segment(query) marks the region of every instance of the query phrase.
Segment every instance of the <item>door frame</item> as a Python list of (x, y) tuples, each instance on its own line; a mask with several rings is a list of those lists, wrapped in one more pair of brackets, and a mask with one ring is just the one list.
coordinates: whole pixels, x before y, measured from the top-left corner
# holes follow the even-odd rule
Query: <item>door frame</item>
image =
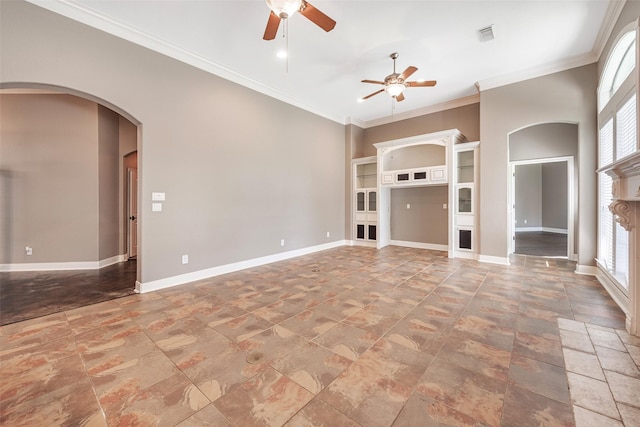
[[(139, 208), (138, 187), (138, 170), (133, 168), (127, 168), (126, 178), (127, 180), (127, 187), (126, 185), (127, 192), (126, 196), (127, 210), (126, 208), (127, 222), (127, 245), (126, 243), (127, 251), (127, 255), (129, 259), (133, 258), (137, 258), (138, 238), (138, 228), (137, 224), (139, 216)], [(136, 211), (135, 216), (136, 228), (132, 227), (132, 222), (131, 218), (132, 214), (132, 205), (134, 201), (136, 205)], [(132, 183), (132, 175), (135, 171), (136, 181)], [(134, 253), (132, 243), (135, 238), (136, 244)], [(133, 188), (135, 191), (131, 192)]]
[(508, 222), (509, 228), (509, 234), (511, 237), (509, 247), (509, 255), (514, 254), (515, 252), (516, 217), (515, 212), (515, 170), (516, 166), (524, 165), (566, 162), (567, 166), (567, 259), (577, 261), (577, 255), (575, 252), (575, 244), (574, 240), (575, 234), (575, 211), (574, 206), (575, 185), (574, 156), (562, 156), (557, 157), (533, 159), (516, 161), (509, 161), (509, 167), (510, 179), (508, 180), (509, 186), (509, 201), (511, 221)]

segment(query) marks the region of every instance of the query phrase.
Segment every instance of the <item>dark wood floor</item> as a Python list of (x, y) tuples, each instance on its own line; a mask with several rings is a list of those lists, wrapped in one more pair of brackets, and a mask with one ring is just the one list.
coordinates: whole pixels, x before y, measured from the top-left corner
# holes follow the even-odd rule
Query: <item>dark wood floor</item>
[(131, 260), (96, 270), (69, 271), (5, 272), (0, 273), (0, 325), (4, 325), (51, 314), (134, 294), (136, 275), (136, 260)]
[(541, 232), (516, 232), (516, 238), (515, 253), (525, 255), (542, 256), (567, 257), (567, 234)]

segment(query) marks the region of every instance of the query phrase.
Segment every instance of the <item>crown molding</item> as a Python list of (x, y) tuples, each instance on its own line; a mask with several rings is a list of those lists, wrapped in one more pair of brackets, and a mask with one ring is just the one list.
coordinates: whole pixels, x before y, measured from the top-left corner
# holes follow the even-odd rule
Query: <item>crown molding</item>
[(626, 3), (626, 0), (610, 0), (607, 10), (593, 47), (592, 52), (596, 57), (598, 61), (605, 47), (607, 42), (610, 38), (616, 23)]
[(618, 19), (624, 7), (626, 0), (610, 0), (608, 6), (605, 17), (597, 35), (593, 48), (589, 53), (562, 61), (551, 63), (531, 69), (523, 70), (475, 82), (479, 91), (483, 91), (559, 72), (593, 63), (598, 61)]
[(563, 71), (597, 62), (597, 57), (592, 51), (590, 53), (566, 60), (548, 64), (530, 69), (523, 70), (483, 80), (476, 82), (476, 86), (479, 91), (483, 91), (524, 81)]
[(392, 116), (385, 117), (368, 121), (361, 122), (363, 128), (369, 128), (390, 123), (413, 118), (425, 115), (473, 104), (481, 102), (479, 94), (475, 94), (464, 97), (414, 110)]
[(25, 0), (28, 2), (45, 9), (133, 43), (210, 73), (286, 103), (338, 123), (344, 124), (344, 117), (333, 116), (291, 97), (276, 89), (240, 74), (228, 68), (209, 60), (202, 56), (127, 25), (121, 23), (100, 14), (74, 0)]

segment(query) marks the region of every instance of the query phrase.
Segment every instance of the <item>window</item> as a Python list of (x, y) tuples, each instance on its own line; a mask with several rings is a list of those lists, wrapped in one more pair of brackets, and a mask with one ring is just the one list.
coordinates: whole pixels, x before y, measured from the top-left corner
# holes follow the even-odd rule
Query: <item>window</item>
[[(637, 139), (637, 79), (636, 50), (638, 33), (637, 28), (623, 33), (618, 39), (607, 60), (598, 90), (599, 117), (598, 162), (599, 167), (604, 167), (634, 153), (639, 149)], [(603, 172), (598, 173), (598, 261), (600, 266), (611, 274), (617, 284), (626, 294), (628, 290), (629, 256), (629, 234), (615, 220), (615, 216), (608, 210), (612, 199), (613, 178)]]

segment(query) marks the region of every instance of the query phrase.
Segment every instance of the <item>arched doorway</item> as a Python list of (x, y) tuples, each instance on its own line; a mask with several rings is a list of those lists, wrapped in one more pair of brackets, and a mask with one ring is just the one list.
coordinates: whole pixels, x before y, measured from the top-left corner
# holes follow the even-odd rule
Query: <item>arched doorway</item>
[(0, 126), (3, 157), (0, 163), (2, 174), (2, 210), (0, 217), (3, 244), (0, 250), (0, 271), (2, 275), (1, 323), (5, 324), (99, 302), (133, 293), (138, 275), (136, 261), (128, 262), (126, 226), (126, 175), (124, 155), (138, 148), (138, 126), (123, 115), (87, 96), (80, 96), (64, 89), (40, 86), (17, 88), (4, 85), (0, 89), (3, 119)]
[(510, 233), (511, 239), (510, 254), (556, 257), (574, 260), (576, 256), (577, 191), (574, 185), (577, 181), (578, 137), (578, 125), (570, 123), (544, 123), (525, 127), (509, 134), (509, 163), (510, 169), (509, 190), (509, 205), (511, 209)]

